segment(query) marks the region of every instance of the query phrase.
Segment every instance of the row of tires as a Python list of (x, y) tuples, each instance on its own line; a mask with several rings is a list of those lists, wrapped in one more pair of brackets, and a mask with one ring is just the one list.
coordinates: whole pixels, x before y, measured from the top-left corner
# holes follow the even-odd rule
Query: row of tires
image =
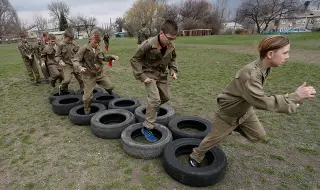
[(196, 147), (212, 128), (212, 123), (206, 119), (194, 116), (176, 116), (175, 111), (172, 107), (165, 105), (161, 105), (158, 115), (155, 127), (152, 132), (159, 140), (151, 144), (145, 140), (141, 132), (142, 124), (145, 118), (146, 110), (146, 106), (140, 104), (138, 100), (134, 98), (121, 98), (117, 95), (110, 95), (97, 87), (94, 91), (93, 102), (91, 106), (91, 113), (86, 115), (84, 112), (81, 92), (72, 92), (68, 95), (60, 96), (53, 94), (49, 97), (54, 113), (61, 115), (69, 115), (71, 122), (77, 125), (90, 125), (91, 130), (94, 135), (100, 138), (107, 139), (120, 139), (123, 151), (135, 158), (144, 159), (152, 159), (162, 156), (163, 166), (168, 175), (179, 182), (187, 185), (200, 187), (211, 185), (219, 181), (224, 176), (227, 163), (226, 155), (218, 148), (211, 149), (207, 153), (202, 167), (198, 168), (194, 168), (182, 163), (178, 157), (190, 154), (195, 146)]

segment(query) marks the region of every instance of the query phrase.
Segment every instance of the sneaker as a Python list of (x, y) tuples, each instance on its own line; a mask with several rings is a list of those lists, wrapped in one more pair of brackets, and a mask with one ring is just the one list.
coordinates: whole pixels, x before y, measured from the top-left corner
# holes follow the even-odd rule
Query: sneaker
[(188, 162), (191, 167), (200, 167), (200, 163), (197, 162), (189, 156), (189, 158)]
[(146, 138), (149, 142), (156, 142), (158, 140), (153, 134), (150, 129), (149, 129), (145, 127), (144, 126), (141, 130), (142, 133)]

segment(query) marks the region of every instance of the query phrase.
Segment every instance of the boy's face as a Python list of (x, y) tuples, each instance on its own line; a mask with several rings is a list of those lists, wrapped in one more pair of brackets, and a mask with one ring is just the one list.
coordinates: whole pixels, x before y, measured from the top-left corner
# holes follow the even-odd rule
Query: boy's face
[(72, 42), (72, 38), (68, 37), (70, 36), (65, 36), (64, 38), (67, 43), (71, 43)]
[(273, 67), (278, 67), (283, 64), (284, 64), (287, 59), (289, 58), (290, 44), (287, 45), (277, 50), (271, 51), (267, 54), (267, 58), (270, 60), (272, 68)]
[(91, 43), (92, 47), (96, 49), (99, 45), (100, 41), (94, 38), (90, 40), (90, 45)]
[(48, 36), (46, 35), (44, 36), (43, 37), (44, 41), (46, 41), (47, 43), (48, 39)]
[(52, 45), (55, 45), (56, 43), (57, 42), (53, 39), (48, 42)]
[(164, 34), (161, 30), (160, 35), (160, 40), (162, 44), (167, 46), (171, 44), (171, 42), (175, 40), (176, 39), (176, 35), (168, 34)]

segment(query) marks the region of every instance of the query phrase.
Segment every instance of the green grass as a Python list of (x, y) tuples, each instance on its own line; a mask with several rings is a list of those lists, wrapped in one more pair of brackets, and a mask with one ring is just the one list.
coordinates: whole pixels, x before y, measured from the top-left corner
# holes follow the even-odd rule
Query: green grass
[[(76, 126), (72, 124), (67, 116), (58, 116), (54, 114), (48, 101), (48, 96), (54, 89), (44, 84), (38, 87), (30, 85), (16, 44), (0, 45), (0, 61), (1, 65), (0, 76), (0, 155), (0, 189), (180, 189), (195, 189), (176, 182), (166, 174), (162, 166), (161, 158), (150, 160), (143, 160), (135, 159), (125, 154), (120, 147), (119, 140), (106, 140), (95, 137), (88, 126)], [(298, 113), (291, 116), (257, 110), (257, 114), (267, 133), (269, 139), (268, 143), (251, 143), (238, 134), (232, 135), (220, 144), (228, 159), (228, 168), (225, 178), (217, 184), (204, 189), (315, 189), (320, 188), (319, 180), (319, 141), (320, 103), (318, 94), (317, 99), (305, 101)], [(176, 111), (177, 115), (195, 115), (212, 120), (216, 107), (216, 97), (234, 76), (239, 69), (256, 58), (253, 54), (240, 53), (208, 47), (198, 48), (184, 45), (185, 43), (204, 44), (251, 45), (257, 42), (262, 36), (240, 36), (185, 37), (177, 38), (177, 49), (179, 72), (177, 81), (169, 80), (172, 97), (170, 104)], [(115, 91), (122, 97), (138, 97), (144, 104), (146, 99), (145, 90), (142, 84), (134, 79), (129, 61), (137, 46), (135, 39), (117, 39), (110, 42), (110, 53), (120, 55), (120, 60), (116, 62), (112, 68), (106, 68), (107, 73), (116, 87)], [(305, 81), (312, 85), (319, 91), (320, 87), (319, 78), (320, 69), (319, 65), (304, 64), (292, 58), (287, 64), (274, 69), (264, 88), (267, 93), (280, 94), (293, 91)], [(298, 35), (290, 35), (293, 43), (300, 44), (296, 48), (307, 49), (314, 49), (313, 45), (319, 41), (318, 33)], [(78, 86), (74, 79), (69, 88), (76, 90)], [(87, 43), (84, 39), (81, 44)]]

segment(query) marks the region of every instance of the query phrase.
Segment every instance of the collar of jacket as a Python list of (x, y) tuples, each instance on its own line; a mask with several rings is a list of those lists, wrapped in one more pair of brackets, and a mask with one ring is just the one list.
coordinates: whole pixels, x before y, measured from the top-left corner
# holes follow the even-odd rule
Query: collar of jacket
[(265, 78), (265, 74), (266, 72), (267, 76), (269, 75), (271, 71), (271, 67), (269, 68), (263, 68), (262, 65), (262, 61), (260, 58), (256, 60), (256, 64), (255, 64), (257, 69), (258, 67), (259, 69), (260, 70), (263, 77)]
[[(148, 40), (149, 42), (149, 43), (153, 49), (158, 49), (158, 51), (160, 51), (162, 47), (161, 46), (159, 43), (158, 37), (160, 35), (158, 35), (154, 37), (153, 37)], [(171, 45), (167, 46), (167, 50), (164, 56), (162, 57), (166, 57), (169, 53), (171, 53), (174, 48), (174, 46), (172, 42)]]
[(89, 42), (86, 46), (86, 49), (95, 54), (96, 54), (100, 52), (100, 50), (99, 46), (95, 49), (95, 53), (93, 52), (93, 48), (91, 44)]

